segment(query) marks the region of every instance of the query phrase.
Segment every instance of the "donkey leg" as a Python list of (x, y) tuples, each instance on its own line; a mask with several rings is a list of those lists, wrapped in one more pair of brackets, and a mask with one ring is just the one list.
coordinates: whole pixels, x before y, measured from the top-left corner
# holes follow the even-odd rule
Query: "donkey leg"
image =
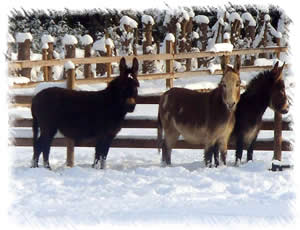
[(227, 151), (227, 142), (222, 142), (224, 143), (220, 143), (219, 148), (220, 148), (221, 156), (221, 162), (225, 165), (226, 165)]
[(248, 149), (247, 150), (247, 162), (250, 161), (254, 160), (253, 159), (253, 152), (256, 139), (255, 137), (254, 139), (251, 143)]
[(56, 130), (53, 130), (52, 132), (47, 135), (42, 136), (40, 136), (44, 138), (42, 139), (43, 153), (43, 162), (44, 168), (50, 169), (51, 170), (50, 164), (49, 161), (49, 157), (51, 144), (54, 136), (56, 132)]
[(221, 160), (224, 165), (226, 165), (227, 154), (227, 150), (225, 151), (226, 150), (222, 151), (221, 152)]
[(179, 135), (178, 131), (175, 129), (169, 129), (165, 131), (165, 139), (163, 143), (162, 150), (162, 164), (171, 165), (171, 157), (172, 149), (176, 143), (178, 139)]
[(212, 147), (212, 151), (214, 156), (215, 167), (218, 167), (219, 165), (219, 147), (217, 143)]
[(213, 150), (213, 146), (208, 146), (210, 147), (206, 147), (204, 151), (204, 156), (205, 166), (211, 168), (212, 168), (212, 160)]
[(239, 166), (241, 162), (242, 158), (243, 150), (243, 137), (242, 136), (238, 137), (238, 138), (236, 142), (236, 153), (235, 166)]
[(37, 168), (38, 166), (39, 158), (42, 151), (41, 140), (40, 136), (34, 144), (33, 143), (34, 152), (31, 164), (31, 168)]
[(94, 162), (92, 167), (98, 169), (105, 169), (106, 167), (106, 160), (111, 143), (113, 139), (113, 137), (109, 137), (104, 140), (100, 141), (96, 144), (96, 149)]
[(166, 141), (163, 141), (162, 150), (162, 157), (161, 161), (162, 165), (171, 165), (171, 155), (172, 149), (168, 148), (168, 147), (165, 142)]

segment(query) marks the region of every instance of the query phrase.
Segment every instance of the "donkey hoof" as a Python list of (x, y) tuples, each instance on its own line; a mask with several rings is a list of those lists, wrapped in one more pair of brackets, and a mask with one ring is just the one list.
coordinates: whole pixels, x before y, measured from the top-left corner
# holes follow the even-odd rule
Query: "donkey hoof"
[(235, 167), (240, 167), (241, 164), (241, 160), (239, 159), (238, 158), (235, 162)]
[(51, 170), (52, 170), (50, 166), (49, 162), (44, 162), (43, 164), (44, 168)]
[(33, 161), (32, 159), (30, 168), (38, 168), (39, 166), (38, 167), (38, 162), (34, 160)]
[(92, 168), (99, 169), (104, 169), (102, 170), (106, 169), (106, 161), (104, 160), (96, 160), (92, 166)]

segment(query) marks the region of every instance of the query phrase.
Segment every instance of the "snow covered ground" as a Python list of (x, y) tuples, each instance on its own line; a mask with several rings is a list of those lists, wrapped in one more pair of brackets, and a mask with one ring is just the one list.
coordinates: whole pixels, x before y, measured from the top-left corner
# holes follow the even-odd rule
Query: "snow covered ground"
[[(31, 229), (51, 228), (63, 228), (86, 229), (101, 225), (110, 227), (139, 228), (170, 225), (195, 227), (201, 226), (231, 229), (241, 224), (252, 227), (279, 226), (294, 223), (294, 207), (296, 196), (292, 171), (276, 172), (269, 171), (273, 154), (272, 152), (254, 151), (254, 162), (244, 163), (239, 167), (234, 167), (234, 151), (228, 151), (228, 166), (209, 169), (204, 167), (203, 158), (203, 150), (173, 150), (172, 159), (173, 167), (160, 167), (160, 156), (155, 149), (127, 149), (111, 148), (107, 159), (107, 171), (91, 169), (94, 153), (93, 148), (75, 148), (75, 168), (65, 167), (66, 149), (57, 147), (51, 149), (50, 160), (52, 172), (43, 168), (31, 169), (32, 148), (26, 147), (9, 147), (11, 159), (9, 190), (13, 194), (13, 200), (9, 208), (9, 214), (12, 223)], [(218, 75), (205, 77), (175, 80), (175, 86), (181, 86), (191, 88), (211, 88), (215, 86), (220, 78)], [(163, 80), (141, 82), (140, 94), (146, 94), (165, 91)], [(128, 116), (145, 115), (155, 117), (157, 113), (157, 105), (138, 105), (134, 113)], [(123, 129), (119, 135), (156, 135), (156, 129), (141, 130), (135, 129)], [(9, 117), (30, 117), (29, 109), (19, 108), (9, 109)], [(293, 162), (293, 152), (283, 152), (283, 162)], [(246, 83), (256, 73), (242, 73), (242, 80)], [(11, 94), (33, 94), (35, 90), (16, 90)], [(261, 132), (260, 137), (273, 137), (273, 132)], [(293, 86), (293, 79), (289, 76), (286, 81), (289, 89)], [(274, 116), (272, 111), (268, 110), (264, 118), (270, 118)], [(284, 132), (284, 138), (293, 138), (290, 132)], [(17, 129), (15, 135), (21, 135), (21, 130)], [(94, 86), (79, 86), (83, 88), (89, 87), (92, 91)], [(103, 84), (94, 87), (102, 88)]]

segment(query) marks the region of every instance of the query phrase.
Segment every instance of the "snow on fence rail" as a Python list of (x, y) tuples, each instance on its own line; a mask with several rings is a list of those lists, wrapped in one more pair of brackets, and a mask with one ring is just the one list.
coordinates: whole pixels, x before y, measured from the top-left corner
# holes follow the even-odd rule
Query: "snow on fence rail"
[[(183, 53), (175, 54), (171, 47), (173, 46), (171, 41), (167, 41), (169, 49), (166, 50), (170, 53), (164, 54), (155, 54), (131, 56), (126, 56), (126, 61), (131, 62), (135, 56), (140, 61), (166, 60), (166, 73), (161, 73), (139, 74), (139, 80), (166, 79), (166, 83), (167, 87), (172, 87), (174, 78), (191, 77), (197, 75), (207, 75), (211, 74), (218, 75), (222, 74), (222, 71), (218, 70), (212, 72), (209, 68), (194, 71), (182, 72), (175, 72), (173, 68), (175, 60), (182, 59), (202, 58), (226, 56), (243, 55), (253, 54), (276, 53), (278, 57), (281, 52), (287, 52), (288, 48), (286, 47), (273, 47), (249, 49), (240, 49), (232, 50), (232, 52), (224, 51), (216, 52), (210, 51), (187, 53)], [(119, 62), (122, 57), (120, 56), (111, 56), (109, 57), (96, 57), (74, 58), (27, 61), (17, 61), (9, 62), (8, 65), (9, 69), (26, 69), (39, 66), (42, 67), (50, 67), (62, 65), (70, 61), (76, 65), (105, 64), (110, 71), (113, 62)], [(90, 74), (84, 79), (74, 79), (80, 84), (105, 82), (109, 82), (113, 79), (109, 70), (107, 76), (108, 77), (96, 78), (91, 78)], [(255, 71), (260, 71), (269, 69), (273, 66), (243, 66), (240, 70), (244, 72)], [(31, 87), (40, 82), (29, 82), (24, 84), (15, 84), (11, 87)], [(48, 68), (43, 69), (48, 71), (45, 73), (49, 73)], [(64, 80), (56, 80), (60, 82)]]

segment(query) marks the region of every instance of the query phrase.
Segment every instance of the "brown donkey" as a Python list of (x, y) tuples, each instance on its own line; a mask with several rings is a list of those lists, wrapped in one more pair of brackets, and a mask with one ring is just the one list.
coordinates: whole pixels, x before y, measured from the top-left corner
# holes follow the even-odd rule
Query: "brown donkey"
[[(209, 92), (199, 92), (183, 88), (173, 88), (164, 93), (160, 99), (158, 115), (158, 149), (162, 148), (162, 164), (171, 165), (171, 151), (175, 144), (181, 134), (187, 142), (194, 144), (204, 144), (205, 148), (204, 158), (206, 166), (212, 167), (212, 153), (220, 150), (223, 163), (226, 164), (227, 142), (234, 127), (235, 121), (234, 112), (240, 97), (240, 78), (239, 74), (240, 66), (240, 57), (237, 56), (234, 68), (222, 63), (223, 76), (217, 88)], [(219, 165), (218, 157), (215, 161), (215, 166)], [(162, 133), (164, 130), (164, 140), (162, 140)]]

